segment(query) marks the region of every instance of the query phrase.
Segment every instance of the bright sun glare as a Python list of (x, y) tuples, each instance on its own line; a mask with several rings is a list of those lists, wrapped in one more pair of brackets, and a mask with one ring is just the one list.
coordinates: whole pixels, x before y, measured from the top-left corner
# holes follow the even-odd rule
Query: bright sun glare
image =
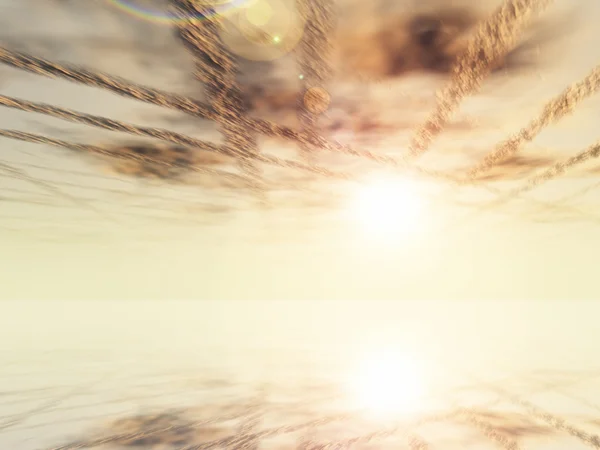
[(350, 394), (357, 406), (376, 418), (392, 418), (399, 414), (405, 414), (417, 411), (420, 406), (420, 400), (423, 394), (422, 375), (417, 363), (401, 353), (387, 351), (375, 354), (362, 361), (357, 371), (349, 380), (349, 386)]
[(406, 179), (387, 177), (389, 178), (380, 177), (358, 187), (349, 207), (349, 213), (352, 220), (358, 222), (367, 234), (377, 236), (388, 237), (392, 234), (403, 234), (416, 231), (419, 225), (423, 206), (422, 199), (416, 189), (415, 184)]

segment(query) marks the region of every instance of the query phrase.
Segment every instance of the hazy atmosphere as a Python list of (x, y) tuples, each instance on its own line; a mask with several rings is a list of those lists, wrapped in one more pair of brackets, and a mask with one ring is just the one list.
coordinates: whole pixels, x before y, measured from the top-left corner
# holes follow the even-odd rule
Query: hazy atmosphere
[[(600, 353), (598, 258), (600, 248), (599, 118), (600, 4), (597, 0), (507, 1), (501, 15), (488, 15), (504, 2), (409, 2), (337, 0), (336, 26), (331, 28), (331, 55), (316, 52), (328, 2), (296, 2), (263, 0), (221, 3), (214, 16), (202, 18), (185, 13), (194, 3), (180, 0), (172, 11), (163, 0), (118, 1), (0, 0), (0, 449), (19, 450), (243, 448), (337, 448), (552, 449), (600, 448), (600, 395), (597, 357)], [(201, 25), (223, 16), (220, 40), (241, 61), (236, 81), (249, 119), (231, 124), (234, 103), (213, 79), (206, 90), (194, 74), (218, 65)], [(468, 45), (472, 30), (484, 30), (482, 57)], [(207, 66), (197, 67), (188, 47), (196, 39)], [(522, 33), (513, 43), (508, 19), (513, 13)], [(312, 125), (324, 137), (319, 142), (288, 137), (309, 136)], [(491, 17), (501, 21), (500, 28), (474, 26)], [(457, 107), (444, 124), (444, 98)], [(318, 63), (332, 65), (330, 80), (313, 66)], [(456, 82), (472, 87), (459, 103)], [(477, 82), (484, 55), (491, 73)]]
[[(591, 96), (563, 118), (545, 129), (512, 160), (490, 173), (489, 184), (459, 189), (443, 183), (408, 179), (409, 193), (364, 197), (368, 208), (353, 207), (362, 189), (317, 177), (306, 183), (314, 190), (300, 197), (282, 187), (270, 197), (281, 205), (266, 213), (248, 211), (256, 202), (240, 190), (214, 190), (209, 178), (194, 175), (182, 182), (138, 179), (117, 173), (98, 158), (47, 146), (8, 139), (3, 140), (1, 187), (1, 294), (3, 298), (85, 298), (374, 299), (483, 299), (595, 299), (598, 295), (593, 259), (600, 241), (596, 238), (598, 201), (597, 164), (592, 160), (508, 203), (490, 209), (484, 205), (495, 197), (485, 190), (489, 187), (507, 192), (551, 164), (574, 155), (597, 141), (598, 97)], [(190, 57), (163, 22), (104, 2), (94, 2), (87, 14), (78, 7), (64, 8), (31, 0), (3, 5), (1, 41), (5, 47), (68, 63), (81, 64), (157, 88), (202, 97)], [(589, 73), (599, 60), (596, 1), (580, 0), (576, 2), (555, 2), (545, 14), (555, 18), (562, 12), (573, 23), (540, 48), (533, 66), (490, 77), (478, 94), (466, 99), (455, 119), (418, 162), (422, 167), (449, 170), (474, 164), (498, 142), (517, 132), (542, 110), (543, 104)], [(207, 122), (93, 88), (2, 67), (2, 95), (51, 104), (147, 126), (158, 126), (214, 141), (220, 133)], [(409, 74), (396, 80), (362, 83), (362, 89), (383, 112), (394, 91), (397, 107), (380, 120), (396, 120), (399, 125), (376, 141), (340, 129), (333, 138), (388, 155), (406, 147), (412, 131), (435, 105), (434, 94), (447, 81), (442, 77)], [(1, 110), (3, 127), (84, 143), (123, 142), (125, 135), (6, 107)], [(359, 160), (323, 152), (316, 160), (332, 169), (345, 169), (362, 179), (371, 169), (382, 170)], [(302, 186), (303, 173), (263, 166), (268, 179)], [(294, 145), (264, 137), (264, 150), (287, 158)], [(350, 99), (340, 85), (331, 82), (332, 98)], [(328, 195), (335, 191), (344, 194), (329, 207)], [(330, 120), (343, 105), (335, 104), (323, 120)], [(98, 17), (91, 29), (78, 17)], [(318, 211), (293, 205), (324, 203)], [(211, 213), (217, 205), (224, 213)]]

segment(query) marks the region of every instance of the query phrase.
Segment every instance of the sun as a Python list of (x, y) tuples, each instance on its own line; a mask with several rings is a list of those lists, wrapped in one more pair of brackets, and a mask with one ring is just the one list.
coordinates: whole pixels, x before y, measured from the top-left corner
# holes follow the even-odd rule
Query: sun
[(351, 220), (359, 224), (361, 229), (369, 236), (378, 236), (388, 238), (395, 234), (405, 234), (415, 232), (422, 222), (422, 214), (424, 205), (422, 196), (418, 192), (416, 184), (410, 179), (380, 176), (363, 183), (357, 187), (352, 197), (347, 210)]
[(349, 377), (348, 382), (349, 393), (355, 406), (378, 419), (393, 418), (397, 416), (417, 412), (420, 408), (424, 392), (423, 377), (419, 365), (407, 355), (400, 352), (388, 351), (382, 351), (371, 355), (361, 361), (356, 371)]

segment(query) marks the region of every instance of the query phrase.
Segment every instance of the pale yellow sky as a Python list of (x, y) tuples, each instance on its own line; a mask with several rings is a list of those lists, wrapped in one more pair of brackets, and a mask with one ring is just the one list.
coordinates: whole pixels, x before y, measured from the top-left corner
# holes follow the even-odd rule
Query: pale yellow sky
[[(445, 225), (468, 210), (454, 210), (448, 193), (428, 205), (420, 218), (419, 229), (390, 238), (387, 245), (365, 239), (351, 222), (344, 222), (339, 212), (337, 223), (319, 223), (304, 237), (301, 226), (278, 223), (293, 214), (286, 211), (271, 219), (235, 215), (220, 225), (204, 226), (199, 202), (234, 202), (238, 200), (213, 196), (200, 186), (181, 187), (150, 184), (107, 175), (94, 161), (34, 144), (4, 139), (1, 160), (59, 188), (62, 192), (81, 198), (119, 223), (108, 222), (104, 217), (27, 181), (1, 176), (2, 195), (13, 200), (0, 202), (0, 298), (92, 298), (363, 299), (499, 299), (596, 299), (600, 293), (594, 269), (600, 243), (595, 222), (562, 221), (563, 211), (543, 215), (555, 224), (530, 224), (523, 218), (537, 207), (529, 201), (507, 207), (508, 217), (478, 214), (468, 224), (446, 229)], [(595, 45), (600, 7), (595, 1), (578, 0), (576, 7), (585, 19), (577, 33), (562, 43), (560, 56), (541, 73), (532, 71), (515, 80), (496, 80), (466, 104), (460, 112), (480, 119), (481, 129), (472, 133), (453, 131), (441, 137), (422, 161), (435, 165), (476, 160), (500, 139), (521, 129), (549, 98), (589, 72), (600, 58), (600, 47)], [(77, 12), (60, 11), (56, 22), (46, 21), (47, 9), (29, 10), (12, 3), (5, 17), (25, 18), (24, 27), (7, 26), (1, 34), (0, 40), (10, 47), (18, 36), (24, 36), (20, 45), (28, 51), (67, 62), (82, 63), (160, 88), (189, 93), (189, 73), (179, 70), (191, 62), (179, 48), (171, 58), (183, 58), (184, 65), (145, 72), (133, 55), (149, 57), (154, 40), (139, 48), (139, 37), (123, 24), (156, 31), (157, 43), (169, 30), (131, 17), (117, 20), (106, 11), (93, 29), (82, 23), (70, 26)], [(217, 135), (178, 115), (92, 89), (2, 68), (1, 94), (58, 105), (139, 124), (164, 127), (214, 140)], [(599, 99), (591, 98), (576, 113), (542, 134), (524, 151), (530, 156), (567, 157), (598, 141)], [(112, 137), (108, 132), (3, 108), (1, 126), (92, 143)], [(530, 196), (552, 201), (598, 181), (593, 177), (572, 177), (546, 184)], [(598, 210), (600, 195), (596, 189), (568, 203), (590, 214)], [(442, 86), (432, 80), (412, 80), (415, 99)], [(372, 86), (373, 95), (386, 99), (386, 86)], [(102, 26), (116, 41), (97, 40)], [(403, 129), (396, 143), (407, 142), (410, 129)], [(322, 159), (332, 167), (343, 163), (328, 155)], [(91, 62), (79, 42), (84, 42), (96, 57)], [(284, 152), (280, 144), (267, 143), (271, 151)], [(56, 242), (42, 242), (39, 238), (56, 238)], [(414, 113), (421, 117), (429, 107)], [(128, 45), (114, 45), (120, 39)]]
[(596, 259), (600, 245), (594, 238), (594, 227), (564, 225), (557, 231), (548, 225), (512, 225), (501, 231), (490, 227), (480, 232), (467, 227), (461, 233), (435, 234), (410, 239), (386, 248), (378, 243), (366, 242), (356, 235), (335, 236), (323, 234), (321, 239), (304, 240), (304, 244), (266, 244), (232, 237), (225, 230), (203, 237), (201, 232), (191, 233), (176, 245), (170, 242), (134, 244), (122, 241), (104, 244), (51, 244), (14, 241), (4, 246), (1, 290), (4, 298), (133, 298), (176, 299), (181, 298), (228, 299), (389, 299), (511, 299), (515, 300), (538, 299), (597, 299), (600, 293), (596, 273)]

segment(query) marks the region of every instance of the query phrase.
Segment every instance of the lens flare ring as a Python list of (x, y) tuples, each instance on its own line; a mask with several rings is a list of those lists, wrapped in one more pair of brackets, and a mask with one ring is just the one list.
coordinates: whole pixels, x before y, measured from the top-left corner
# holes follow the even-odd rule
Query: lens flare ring
[(204, 5), (209, 7), (211, 11), (209, 16), (198, 14), (194, 16), (183, 17), (175, 12), (155, 7), (142, 6), (142, 0), (106, 0), (110, 5), (138, 19), (163, 25), (184, 24), (192, 21), (201, 21), (219, 16), (222, 20), (221, 38), (230, 51), (247, 60), (262, 61), (274, 60), (284, 56), (293, 50), (300, 41), (304, 31), (305, 19), (298, 13), (294, 0), (200, 0)]
[[(148, 21), (164, 25), (169, 25), (188, 22), (188, 21), (201, 20), (207, 18), (199, 14), (195, 16), (182, 17), (180, 15), (170, 11), (166, 11), (160, 8), (142, 6), (140, 0), (106, 0), (110, 5), (128, 14), (141, 20)], [(229, 15), (253, 0), (205, 0), (204, 4), (212, 8), (212, 17), (217, 15), (224, 16)]]
[(291, 52), (300, 41), (303, 35), (305, 24), (305, 20), (299, 12), (294, 0), (250, 0), (238, 9), (234, 15), (230, 15), (223, 22), (223, 31), (220, 36), (230, 51), (247, 60), (260, 61), (270, 61), (278, 59)]

